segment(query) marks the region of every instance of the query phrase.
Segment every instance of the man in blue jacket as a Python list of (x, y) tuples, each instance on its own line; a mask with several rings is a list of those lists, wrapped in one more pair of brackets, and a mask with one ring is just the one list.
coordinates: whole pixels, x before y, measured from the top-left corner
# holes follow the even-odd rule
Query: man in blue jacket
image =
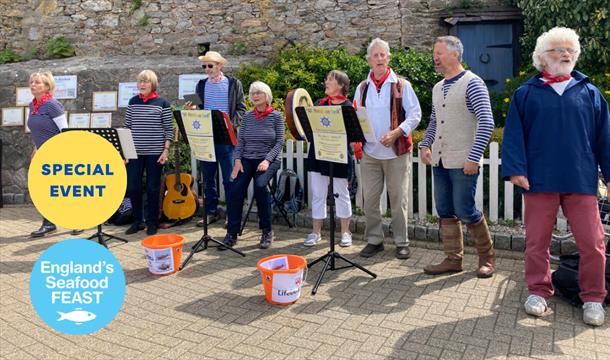
[(549, 250), (553, 228), (560, 205), (568, 220), (580, 254), (579, 273), (580, 297), (583, 302), (583, 321), (590, 325), (598, 326), (603, 324), (605, 316), (602, 303), (606, 295), (605, 282), (605, 252), (604, 235), (596, 199), (599, 167), (606, 181), (610, 178), (610, 119), (606, 102), (597, 88), (593, 86), (587, 76), (573, 69), (580, 53), (579, 37), (572, 29), (556, 27), (538, 37), (532, 63), (541, 72), (517, 89), (513, 96), (506, 123), (502, 148), (502, 172), (505, 179), (522, 188), (524, 192), (525, 210), (524, 219), (526, 234), (525, 267), (525, 279), (530, 294), (525, 303), (525, 311), (532, 316), (542, 316), (547, 309), (546, 300), (553, 295), (549, 256)]

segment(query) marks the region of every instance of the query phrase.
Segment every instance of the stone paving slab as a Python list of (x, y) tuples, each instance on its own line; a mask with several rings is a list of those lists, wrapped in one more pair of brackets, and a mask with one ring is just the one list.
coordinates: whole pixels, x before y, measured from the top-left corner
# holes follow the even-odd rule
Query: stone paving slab
[[(59, 229), (57, 233), (40, 239), (30, 239), (27, 234), (39, 226), (39, 216), (33, 207), (11, 205), (0, 210), (0, 359), (367, 359), (577, 359), (610, 359), (610, 330), (608, 324), (596, 329), (582, 324), (582, 312), (557, 299), (550, 301), (550, 310), (543, 318), (535, 319), (525, 314), (521, 305), (528, 293), (523, 282), (523, 262), (518, 253), (501, 250), (497, 275), (490, 279), (477, 279), (474, 273), (477, 258), (471, 253), (465, 256), (466, 271), (455, 275), (434, 277), (422, 274), (423, 265), (444, 258), (436, 243), (414, 242), (410, 260), (398, 260), (393, 257), (393, 245), (387, 244), (385, 252), (370, 259), (358, 258), (357, 253), (365, 244), (358, 234), (351, 248), (338, 248), (341, 253), (379, 275), (375, 280), (355, 268), (327, 273), (317, 294), (313, 297), (310, 292), (322, 266), (318, 264), (310, 271), (300, 300), (291, 306), (275, 306), (266, 303), (263, 289), (255, 264), (261, 257), (281, 253), (299, 254), (310, 261), (327, 253), (327, 240), (312, 249), (303, 247), (302, 242), (308, 230), (276, 227), (276, 240), (271, 250), (258, 250), (258, 233), (251, 222), (236, 247), (248, 254), (245, 258), (213, 249), (196, 254), (190, 264), (180, 273), (162, 277), (149, 275), (139, 240), (145, 236), (142, 232), (126, 237), (130, 243), (110, 242), (110, 249), (120, 261), (126, 276), (127, 288), (124, 306), (113, 322), (94, 334), (78, 336), (60, 334), (46, 326), (34, 312), (29, 300), (29, 274), (39, 255), (52, 244), (70, 237), (68, 230)], [(192, 223), (160, 233), (176, 232), (184, 235), (191, 246), (203, 232)], [(225, 231), (217, 223), (210, 227), (211, 235), (221, 239)], [(123, 236), (124, 227), (108, 226), (105, 231)]]

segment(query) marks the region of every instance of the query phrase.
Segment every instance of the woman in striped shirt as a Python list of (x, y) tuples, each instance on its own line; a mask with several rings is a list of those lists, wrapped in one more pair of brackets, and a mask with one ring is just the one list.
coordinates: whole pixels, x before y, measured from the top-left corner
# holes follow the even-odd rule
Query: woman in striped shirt
[(138, 158), (130, 160), (127, 164), (128, 183), (127, 190), (127, 195), (131, 200), (133, 206), (134, 220), (133, 224), (126, 230), (125, 234), (133, 234), (144, 228), (143, 224), (142, 179), (144, 171), (146, 171), (146, 186), (147, 202), (146, 217), (147, 235), (157, 234), (159, 213), (159, 198), (163, 165), (167, 162), (170, 143), (173, 136), (173, 126), (170, 103), (157, 94), (158, 80), (156, 74), (150, 70), (144, 70), (138, 76), (138, 84), (139, 94), (130, 99), (125, 116), (125, 127), (131, 130)]
[[(245, 114), (238, 136), (238, 141), (234, 153), (235, 162), (231, 176), (233, 183), (229, 198), (227, 233), (223, 242), (227, 247), (233, 247), (236, 243), (241, 221), (243, 204), (250, 181), (254, 178), (254, 195), (257, 205), (259, 220), (259, 227), (262, 231), (260, 242), (260, 248), (265, 249), (270, 247), (273, 240), (273, 233), (271, 225), (271, 205), (270, 196), (267, 185), (280, 167), (285, 128), (282, 116), (271, 107), (272, 95), (270, 87), (263, 82), (257, 81), (250, 85), (249, 95), (255, 109)], [(218, 250), (226, 250), (222, 246)]]

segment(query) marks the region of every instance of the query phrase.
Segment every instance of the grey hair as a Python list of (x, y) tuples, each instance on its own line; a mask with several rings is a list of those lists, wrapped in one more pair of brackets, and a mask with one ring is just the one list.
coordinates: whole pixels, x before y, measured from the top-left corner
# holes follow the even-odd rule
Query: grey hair
[(444, 43), (449, 51), (456, 51), (458, 54), (458, 59), (461, 63), (463, 54), (464, 49), (463, 45), (461, 41), (458, 37), (452, 36), (439, 36), (441, 37), (437, 37), (435, 43)]
[(367, 53), (366, 58), (367, 60), (371, 57), (373, 49), (377, 47), (379, 47), (383, 49), (389, 57), (391, 55), (390, 50), (389, 43), (379, 38), (374, 38), (370, 43), (367, 48)]
[(533, 65), (538, 71), (542, 71), (543, 67), (540, 60), (546, 51), (549, 50), (550, 44), (555, 42), (566, 41), (571, 43), (576, 52), (574, 61), (577, 61), (581, 51), (578, 34), (572, 29), (564, 27), (555, 27), (540, 35), (537, 39), (535, 49), (532, 55)]
[(273, 100), (272, 92), (270, 87), (265, 83), (261, 81), (255, 81), (250, 85), (249, 90), (249, 96), (251, 101), (252, 99), (252, 93), (258, 91), (262, 91), (265, 95), (266, 101), (268, 105), (271, 105)]

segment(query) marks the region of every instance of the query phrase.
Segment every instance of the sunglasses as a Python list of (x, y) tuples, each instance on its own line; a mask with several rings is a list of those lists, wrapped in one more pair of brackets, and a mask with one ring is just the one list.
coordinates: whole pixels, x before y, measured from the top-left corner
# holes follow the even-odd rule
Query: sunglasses
[(203, 64), (202, 67), (204, 70), (207, 66), (207, 68), (211, 69), (216, 65), (212, 64)]

